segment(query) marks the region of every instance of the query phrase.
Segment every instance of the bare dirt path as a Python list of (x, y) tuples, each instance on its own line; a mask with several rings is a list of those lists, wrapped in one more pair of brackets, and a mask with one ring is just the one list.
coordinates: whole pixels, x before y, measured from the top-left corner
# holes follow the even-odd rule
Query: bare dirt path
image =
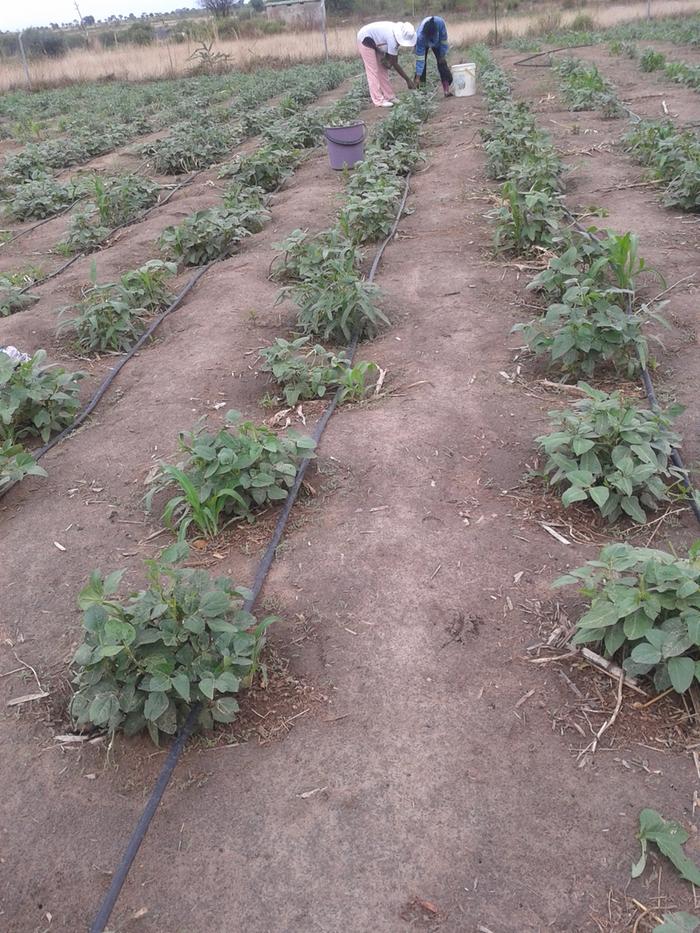
[[(600, 930), (593, 917), (606, 918), (608, 892), (628, 884), (638, 809), (649, 806), (688, 820), (697, 776), (690, 757), (669, 749), (627, 699), (615, 748), (580, 769), (575, 754), (590, 738), (565, 724), (581, 701), (552, 666), (528, 664), (526, 647), (541, 640), (537, 604), (551, 603), (550, 580), (596, 553), (593, 544), (560, 545), (536, 521), (560, 515), (555, 507), (523, 504), (522, 476), (548, 409), (558, 404), (502, 377), (514, 367), (507, 333), (522, 314), (524, 279), (489, 257), (488, 185), (474, 134), (487, 118), (481, 100), (443, 102), (426, 130), (427, 167), (413, 179), (410, 205), (378, 279), (393, 328), (361, 351), (387, 369), (395, 393), (379, 404), (342, 409), (331, 421), (319, 455), (318, 508), (302, 507), (274, 567), (263, 597), (283, 618), (272, 637), (273, 647), (318, 697), (282, 742), (188, 749), (115, 911), (114, 928), (142, 933), (223, 933), (244, 927), (256, 933), (431, 930), (533, 933)], [(92, 567), (128, 566), (135, 582), (145, 531), (119, 520), (140, 520), (141, 481), (155, 456), (171, 449), (175, 434), (220, 399), (258, 418), (262, 385), (245, 353), (284, 329), (266, 273), (271, 244), (298, 226), (318, 229), (330, 222), (341, 185), (319, 156), (301, 168), (273, 205), (273, 225), (202, 285), (128, 374), (94, 423), (50, 457), (48, 482), (23, 484), (3, 509), (5, 618), (0, 633), (1, 672), (17, 667), (13, 650), (55, 688), (79, 633), (74, 595)], [(84, 930), (163, 758), (145, 743), (119, 742), (114, 763), (106, 764), (100, 749), (64, 753), (51, 746), (57, 709), (5, 716), (0, 774), (5, 792), (3, 922), (11, 933), (49, 929)], [(254, 557), (233, 546), (216, 567), (248, 580)], [(592, 718), (599, 725), (614, 705), (614, 686), (595, 680)], [(688, 910), (691, 896), (664, 871), (661, 888)], [(652, 869), (632, 890), (642, 902), (657, 894)], [(31, 684), (0, 677), (3, 699), (30, 690)], [(592, 678), (566, 667), (572, 682), (587, 691)]]

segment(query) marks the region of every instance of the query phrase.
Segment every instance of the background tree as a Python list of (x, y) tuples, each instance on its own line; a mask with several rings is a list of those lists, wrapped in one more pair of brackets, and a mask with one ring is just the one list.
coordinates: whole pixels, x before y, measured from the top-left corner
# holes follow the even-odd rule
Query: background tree
[(220, 18), (228, 17), (231, 13), (235, 5), (234, 0), (199, 0), (200, 6), (215, 17)]
[(264, 11), (265, 6), (264, 0), (250, 0), (250, 5), (254, 11), (258, 13)]
[(85, 27), (95, 26), (95, 17), (91, 15), (87, 15), (82, 17), (82, 25)]

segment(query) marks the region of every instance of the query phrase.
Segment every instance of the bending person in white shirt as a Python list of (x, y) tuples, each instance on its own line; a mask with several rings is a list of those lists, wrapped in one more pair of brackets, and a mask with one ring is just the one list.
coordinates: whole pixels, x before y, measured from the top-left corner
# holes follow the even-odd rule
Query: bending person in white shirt
[(399, 47), (413, 47), (416, 42), (416, 32), (411, 23), (381, 22), (369, 23), (360, 29), (357, 36), (358, 48), (364, 64), (371, 98), (374, 106), (391, 107), (396, 98), (389, 78), (388, 69), (392, 68), (405, 80), (408, 87), (413, 89), (414, 81), (403, 70), (398, 61)]

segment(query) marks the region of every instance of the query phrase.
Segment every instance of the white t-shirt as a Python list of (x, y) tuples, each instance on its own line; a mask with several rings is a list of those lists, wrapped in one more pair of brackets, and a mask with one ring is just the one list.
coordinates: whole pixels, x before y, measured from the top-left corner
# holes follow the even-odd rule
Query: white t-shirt
[(357, 36), (358, 42), (362, 43), (364, 39), (368, 37), (374, 40), (378, 51), (391, 55), (397, 55), (399, 47), (398, 43), (394, 35), (394, 22), (382, 21), (368, 24), (360, 29)]

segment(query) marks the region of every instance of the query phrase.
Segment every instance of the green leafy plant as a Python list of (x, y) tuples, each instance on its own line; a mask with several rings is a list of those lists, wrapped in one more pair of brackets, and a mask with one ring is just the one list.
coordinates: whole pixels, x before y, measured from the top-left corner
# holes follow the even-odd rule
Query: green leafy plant
[(402, 183), (382, 153), (373, 159), (367, 159), (357, 167), (348, 185), (348, 195), (339, 216), (339, 228), (344, 237), (356, 244), (379, 240), (388, 234), (395, 220), (397, 208), (402, 192)]
[(298, 150), (270, 145), (261, 147), (249, 155), (240, 156), (220, 170), (219, 177), (224, 178), (233, 178), (244, 187), (255, 187), (267, 192), (273, 191), (279, 187), (285, 179), (291, 175), (300, 158)]
[(677, 821), (664, 819), (658, 812), (648, 808), (642, 810), (639, 817), (640, 828), (637, 837), (641, 843), (642, 853), (639, 861), (632, 866), (632, 878), (640, 877), (646, 866), (648, 843), (654, 843), (658, 848), (672, 863), (682, 877), (695, 885), (700, 885), (700, 870), (684, 853), (683, 846), (691, 836)]
[(48, 175), (43, 177), (25, 181), (11, 189), (11, 193), (7, 202), (7, 212), (16, 220), (34, 219), (43, 219), (56, 215), (71, 205), (76, 199), (76, 193), (74, 185), (60, 182)]
[(178, 225), (166, 228), (161, 235), (159, 242), (161, 249), (169, 256), (186, 265), (195, 266), (226, 257), (235, 251), (244, 239), (259, 231), (269, 216), (268, 212), (258, 206), (248, 206), (244, 204), (239, 207), (216, 207), (195, 212)]
[(208, 538), (217, 535), (227, 521), (243, 517), (252, 522), (256, 508), (285, 499), (294, 481), (298, 464), (304, 459), (314, 456), (315, 441), (292, 431), (280, 437), (266, 427), (240, 421), (240, 414), (231, 410), (225, 419), (232, 428), (223, 428), (215, 434), (208, 433), (200, 426), (192, 432), (180, 434), (179, 445), (186, 457), (176, 465), (162, 464), (145, 501), (149, 510), (154, 495), (173, 486), (181, 490), (166, 503), (162, 518), (167, 526), (178, 530), (179, 538), (183, 538), (192, 524)]
[(283, 387), (286, 404), (294, 406), (299, 400), (322, 398), (330, 388), (342, 387), (341, 401), (346, 399), (359, 400), (367, 393), (367, 375), (379, 372), (375, 363), (362, 362), (353, 366), (344, 354), (335, 355), (319, 345), (309, 346), (310, 337), (302, 337), (291, 342), (279, 337), (271, 346), (261, 349), (262, 371), (271, 373), (277, 383)]
[(671, 423), (683, 409), (675, 405), (663, 414), (640, 408), (617, 392), (611, 394), (594, 389), (585, 383), (578, 383), (585, 395), (571, 410), (553, 411), (548, 414), (556, 430), (535, 439), (547, 458), (542, 472), (553, 486), (564, 486), (562, 502), (565, 506), (590, 500), (598, 507), (602, 516), (611, 522), (617, 520), (623, 512), (639, 523), (646, 522), (645, 507), (653, 510), (669, 498), (668, 479), (676, 483), (680, 477), (670, 460), (672, 449), (680, 444), (680, 437), (672, 431)]
[(90, 253), (106, 240), (110, 233), (110, 229), (99, 222), (99, 216), (96, 210), (78, 212), (73, 216), (67, 232), (66, 239), (59, 244), (57, 251), (67, 254), (77, 254)]
[(520, 193), (512, 181), (508, 181), (501, 187), (501, 205), (488, 213), (488, 217), (496, 221), (494, 236), (494, 247), (499, 252), (508, 252), (524, 256), (530, 255), (539, 249), (550, 246), (554, 242), (562, 213), (560, 199), (550, 192), (533, 190)]
[(297, 306), (297, 322), (303, 334), (314, 335), (331, 342), (349, 342), (355, 333), (366, 336), (374, 335), (381, 325), (390, 323), (376, 303), (379, 293), (378, 287), (361, 279), (356, 273), (337, 270), (332, 279), (321, 276), (316, 280), (306, 281), (284, 288), (281, 297), (291, 297)]
[(226, 577), (212, 578), (206, 571), (176, 567), (168, 559), (183, 556), (176, 547), (165, 552), (160, 561), (146, 561), (147, 587), (120, 599), (116, 595), (124, 571), (116, 571), (104, 577), (96, 570), (77, 600), (83, 615), (84, 638), (74, 657), (76, 689), (70, 703), (70, 715), (77, 728), (92, 726), (114, 733), (119, 730), (130, 736), (146, 730), (157, 745), (162, 736), (174, 735), (183, 724), (194, 704), (199, 704), (198, 725), (209, 730), (216, 723), (232, 723), (239, 709), (236, 696), (242, 688), (250, 685), (258, 669), (265, 631), (274, 620), (269, 616), (259, 621), (242, 607), (249, 592)]
[(357, 245), (350, 240), (336, 227), (312, 236), (308, 231), (296, 229), (283, 242), (273, 244), (273, 248), (281, 255), (273, 262), (271, 269), (271, 278), (280, 281), (302, 281), (318, 277), (320, 268), (325, 270), (330, 266), (352, 273), (359, 265), (362, 255)]
[(146, 210), (158, 201), (159, 186), (149, 179), (139, 175), (128, 174), (106, 179), (95, 177), (92, 183), (92, 196), (96, 206), (100, 224), (104, 226), (115, 227), (128, 223), (136, 219)]
[(650, 72), (657, 71), (665, 67), (666, 59), (663, 53), (658, 52), (652, 48), (647, 48), (640, 53), (638, 60), (640, 69), (644, 72)]
[(222, 160), (239, 140), (230, 129), (214, 125), (187, 123), (177, 127), (166, 137), (139, 147), (138, 151), (150, 158), (155, 173), (165, 175), (176, 175), (208, 167)]
[(638, 312), (628, 313), (619, 306), (620, 293), (615, 290), (596, 291), (586, 286), (571, 286), (565, 293), (561, 302), (550, 305), (543, 317), (514, 327), (512, 332), (521, 333), (530, 349), (538, 356), (548, 354), (553, 365), (560, 366), (565, 373), (592, 375), (601, 364), (608, 364), (630, 376), (636, 375), (640, 365), (645, 367), (649, 364), (648, 342), (642, 331), (643, 322), (651, 316), (662, 322), (659, 313), (653, 313), (645, 306)]
[(601, 109), (605, 117), (616, 117), (623, 113), (613, 87), (600, 73), (596, 65), (592, 63), (586, 63), (573, 58), (567, 58), (553, 66), (560, 80), (562, 96), (568, 108), (573, 111)]
[(666, 187), (662, 196), (664, 204), (669, 207), (678, 207), (687, 211), (697, 211), (700, 207), (700, 141), (692, 130), (678, 131), (672, 122), (641, 121), (623, 138), (624, 147), (641, 163), (651, 168), (653, 177), (665, 183)]
[(0, 443), (0, 492), (4, 491), (8, 486), (20, 481), (26, 477), (32, 475), (46, 477), (46, 472), (37, 463), (33, 456), (27, 452), (23, 445), (14, 443), (11, 439), (6, 439)]
[(553, 586), (577, 585), (589, 604), (588, 609), (577, 621), (573, 644), (598, 643), (608, 658), (619, 655), (624, 670), (632, 676), (650, 675), (659, 693), (671, 687), (678, 693), (684, 693), (700, 675), (700, 546), (697, 541), (686, 560), (661, 550), (633, 547), (626, 544), (608, 545), (601, 550), (597, 558), (559, 578)]
[(82, 352), (120, 352), (128, 350), (138, 339), (145, 330), (151, 313), (165, 306), (171, 298), (165, 281), (176, 272), (175, 264), (152, 259), (141, 268), (125, 273), (117, 283), (98, 284), (95, 265), (91, 271), (92, 286), (85, 292), (82, 300), (75, 308), (76, 314), (60, 323), (59, 332), (72, 331), (76, 346)]
[(9, 316), (30, 307), (39, 300), (39, 296), (37, 296), (25, 291), (25, 286), (21, 286), (14, 284), (10, 278), (0, 274), (0, 317)]
[(46, 351), (38, 350), (29, 361), (23, 362), (11, 358), (7, 354), (0, 352), (0, 441), (15, 441), (30, 437), (40, 437), (45, 443), (54, 431), (59, 430), (72, 423), (79, 408), (79, 380), (85, 375), (80, 372), (69, 372), (61, 367), (45, 365)]

